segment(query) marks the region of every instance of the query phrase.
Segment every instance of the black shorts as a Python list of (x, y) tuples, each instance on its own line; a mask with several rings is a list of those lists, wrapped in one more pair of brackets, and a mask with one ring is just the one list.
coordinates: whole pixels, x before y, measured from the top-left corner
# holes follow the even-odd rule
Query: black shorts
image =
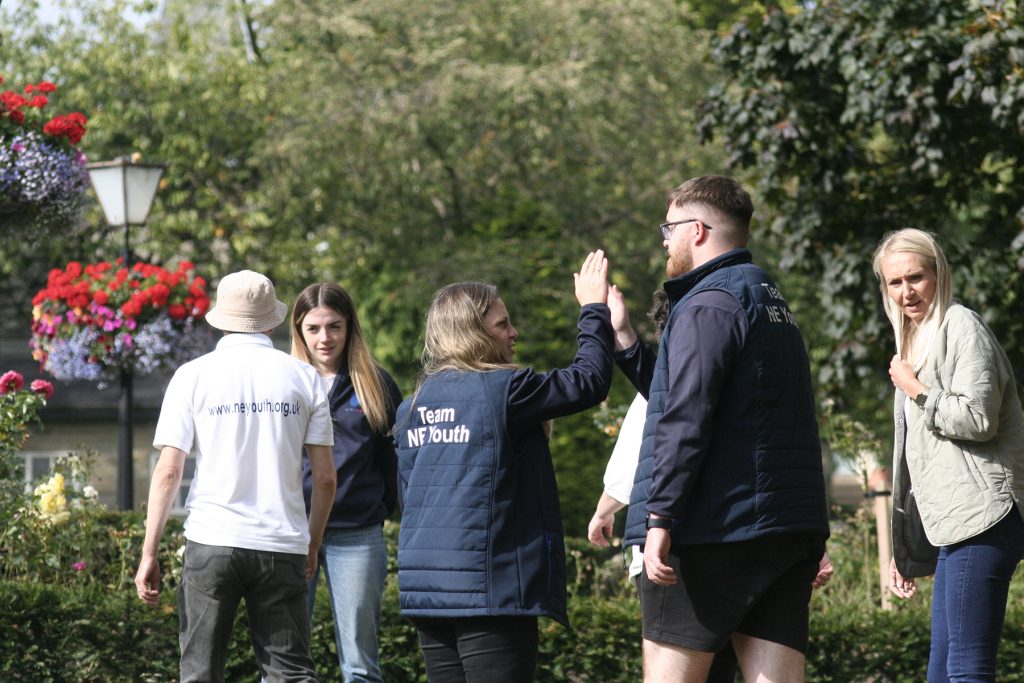
[(682, 556), (670, 554), (668, 563), (675, 571), (680, 580), (672, 586), (660, 586), (650, 581), (644, 571), (640, 577), (640, 595), (643, 619), (643, 637), (648, 640), (667, 643), (705, 652), (718, 652), (735, 632), (780, 644), (805, 653), (808, 639), (808, 607), (812, 586), (824, 549), (824, 542), (819, 534), (785, 534), (732, 543), (681, 546), (675, 548)]

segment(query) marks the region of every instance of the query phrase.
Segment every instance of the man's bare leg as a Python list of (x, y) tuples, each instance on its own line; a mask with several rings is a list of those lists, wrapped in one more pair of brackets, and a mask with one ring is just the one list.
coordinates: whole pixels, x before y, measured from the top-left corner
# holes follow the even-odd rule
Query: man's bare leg
[(705, 683), (714, 655), (712, 652), (704, 652), (666, 643), (657, 642), (643, 639), (643, 657), (644, 683)]
[(744, 679), (748, 683), (803, 683), (805, 679), (805, 654), (780, 644), (737, 633), (733, 633), (732, 640)]

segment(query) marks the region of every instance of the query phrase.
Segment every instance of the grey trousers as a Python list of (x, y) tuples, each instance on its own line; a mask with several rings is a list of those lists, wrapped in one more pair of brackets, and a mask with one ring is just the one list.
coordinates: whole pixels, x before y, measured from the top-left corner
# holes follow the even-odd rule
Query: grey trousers
[(182, 683), (223, 682), (227, 649), (239, 603), (244, 599), (249, 619), (252, 645), (263, 677), (269, 682), (316, 682), (310, 651), (310, 630), (306, 604), (308, 586), (304, 576), (306, 557), (302, 555), (203, 545), (188, 540), (186, 547), (182, 580), (177, 594), (180, 620), (179, 641), (181, 651), (180, 676)]

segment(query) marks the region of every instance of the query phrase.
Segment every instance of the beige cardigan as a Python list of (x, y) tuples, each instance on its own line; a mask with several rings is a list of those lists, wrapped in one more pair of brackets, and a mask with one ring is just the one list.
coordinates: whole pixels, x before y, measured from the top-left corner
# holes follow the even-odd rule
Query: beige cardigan
[(902, 391), (896, 390), (894, 413), (896, 432), (894, 459), (894, 501), (905, 500), (907, 482), (900, 481), (904, 429), (902, 424), (906, 405), (906, 462), (927, 539), (937, 547), (969, 539), (993, 526), (1015, 507), (1024, 511), (1024, 416), (1009, 360), (997, 340), (978, 314), (960, 305), (951, 305), (918, 372), (918, 378), (928, 389), (924, 408), (906, 400)]

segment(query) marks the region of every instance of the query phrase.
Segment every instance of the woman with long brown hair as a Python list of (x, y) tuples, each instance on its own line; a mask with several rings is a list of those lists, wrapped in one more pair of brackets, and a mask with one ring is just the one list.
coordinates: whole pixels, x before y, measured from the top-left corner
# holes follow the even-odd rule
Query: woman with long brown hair
[[(389, 434), (401, 393), (391, 376), (375, 361), (364, 338), (352, 298), (342, 287), (333, 283), (320, 283), (307, 286), (296, 299), (291, 318), (292, 355), (315, 366), (328, 395), (334, 427), (334, 462), (337, 473), (337, 490), (321, 550), (321, 561), (327, 580), (334, 620), (338, 656), (344, 681), (381, 681), (377, 638), (387, 561), (381, 524), (395, 508), (397, 497), (395, 449)], [(311, 581), (309, 603), (311, 616), (320, 569)], [(307, 506), (311, 473), (306, 471)]]

